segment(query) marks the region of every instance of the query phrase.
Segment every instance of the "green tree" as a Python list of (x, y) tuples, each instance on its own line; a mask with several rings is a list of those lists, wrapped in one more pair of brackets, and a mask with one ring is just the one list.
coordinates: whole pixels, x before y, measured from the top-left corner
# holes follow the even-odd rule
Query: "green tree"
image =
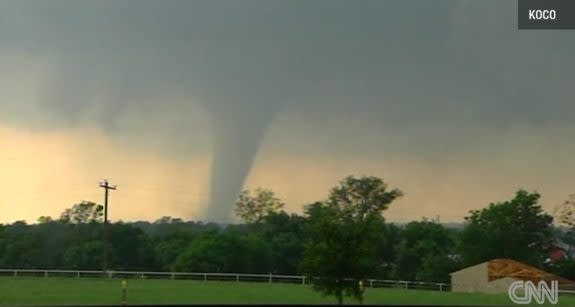
[(486, 209), (470, 211), (470, 215), (466, 217), (466, 226), (461, 233), (459, 250), (465, 265), (471, 265), (497, 258), (509, 258), (538, 266), (543, 262), (546, 248), (552, 239), (552, 227), (553, 217), (545, 213), (539, 204), (540, 194), (532, 193), (520, 189), (512, 200), (498, 203), (491, 203)]
[(290, 215), (283, 211), (276, 213), (271, 213), (263, 219), (261, 224), (255, 231), (264, 241), (269, 243), (272, 251), (272, 272), (277, 274), (294, 275), (298, 273), (298, 267), (302, 257), (304, 248), (303, 243), (305, 236), (304, 230), (305, 222), (304, 218), (295, 214)]
[(39, 232), (35, 231), (33, 226), (27, 224), (23, 221), (18, 221), (6, 226), (3, 232), (4, 242), (3, 252), (0, 256), (0, 267), (32, 269), (38, 269), (43, 258), (41, 252), (41, 247), (42, 241)]
[(37, 220), (38, 223), (41, 224), (50, 223), (55, 221), (49, 216), (40, 216)]
[(39, 239), (39, 243), (37, 247), (38, 251), (42, 256), (40, 260), (36, 263), (37, 267), (47, 269), (60, 269), (62, 262), (62, 256), (69, 242), (70, 234), (73, 233), (73, 225), (53, 221), (51, 222), (34, 225), (31, 225), (30, 230), (35, 233), (36, 233)]
[(241, 273), (269, 273), (270, 251), (266, 243), (262, 240), (254, 236), (243, 236), (233, 233), (207, 233), (201, 235), (192, 241), (178, 257), (173, 268), (178, 271), (197, 272)]
[(152, 269), (156, 266), (152, 242), (148, 236), (140, 229), (129, 224), (119, 223), (110, 224), (109, 232), (110, 246), (110, 266), (117, 270), (148, 270)]
[(401, 238), (401, 229), (394, 224), (382, 223), (377, 232), (380, 234), (376, 243), (377, 254), (380, 258), (378, 267), (374, 269), (374, 272), (379, 279), (388, 279), (395, 278), (392, 274), (396, 263), (398, 248), (400, 246)]
[(449, 279), (449, 275), (454, 267), (454, 263), (450, 260), (449, 256), (454, 246), (454, 243), (447, 229), (440, 224), (430, 221), (425, 220), (418, 222), (411, 222), (400, 232), (401, 241), (398, 247), (396, 263), (394, 270), (394, 278), (405, 280), (416, 280), (438, 282), (447, 282)]
[(554, 264), (549, 268), (551, 272), (557, 275), (571, 280), (575, 280), (575, 259), (571, 258), (567, 258), (560, 261)]
[(102, 266), (103, 246), (102, 241), (89, 241), (81, 243), (75, 244), (69, 247), (64, 253), (62, 261), (65, 268), (69, 269), (84, 270), (100, 270)]
[(373, 275), (373, 271), (378, 264), (380, 258), (377, 254), (376, 243), (379, 235), (378, 231), (384, 220), (381, 215), (391, 202), (403, 194), (397, 189), (391, 189), (378, 177), (364, 177), (358, 178), (350, 176), (342, 180), (339, 185), (333, 188), (327, 200), (309, 205), (305, 210), (309, 221), (309, 240), (306, 245), (304, 257), (301, 267), (303, 273), (310, 277), (315, 289), (326, 295), (334, 295), (341, 305), (343, 301), (343, 295), (352, 296), (362, 302), (363, 294), (359, 286), (359, 282)]
[(277, 212), (283, 208), (284, 204), (280, 199), (276, 197), (273, 191), (257, 187), (253, 193), (249, 190), (245, 190), (240, 194), (236, 204), (235, 212), (238, 217), (242, 218), (243, 221), (247, 223), (257, 223), (262, 221), (264, 217), (272, 213)]
[(164, 216), (154, 221), (154, 224), (179, 224), (183, 223), (183, 220), (179, 218), (175, 218), (168, 216)]
[(161, 270), (173, 271), (174, 269), (175, 262), (179, 255), (185, 250), (189, 243), (193, 240), (194, 236), (190, 233), (181, 231), (176, 231), (178, 232), (173, 232), (155, 240), (154, 249), (155, 257)]
[(82, 223), (99, 222), (103, 222), (103, 206), (97, 204), (93, 202), (86, 201), (82, 201), (81, 203), (75, 205), (71, 208), (67, 209), (61, 214), (60, 219), (61, 222), (78, 224)]

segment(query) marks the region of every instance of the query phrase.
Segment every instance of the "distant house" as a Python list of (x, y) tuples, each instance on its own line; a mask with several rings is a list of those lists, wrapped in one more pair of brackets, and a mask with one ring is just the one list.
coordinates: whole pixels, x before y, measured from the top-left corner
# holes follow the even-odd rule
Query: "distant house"
[(575, 286), (575, 282), (569, 280), (538, 269), (522, 263), (509, 259), (495, 259), (451, 273), (451, 287), (453, 292), (501, 293), (507, 293), (510, 285), (514, 282), (520, 280), (529, 280), (534, 282), (558, 280), (560, 288), (570, 288)]
[(572, 247), (565, 243), (561, 241), (556, 241), (549, 247), (548, 252), (548, 256), (546, 260), (546, 264), (552, 264), (568, 258), (575, 259), (575, 254)]
[(548, 253), (548, 257), (546, 261), (546, 263), (555, 263), (568, 258), (567, 253), (563, 248), (557, 246), (553, 246), (549, 251)]

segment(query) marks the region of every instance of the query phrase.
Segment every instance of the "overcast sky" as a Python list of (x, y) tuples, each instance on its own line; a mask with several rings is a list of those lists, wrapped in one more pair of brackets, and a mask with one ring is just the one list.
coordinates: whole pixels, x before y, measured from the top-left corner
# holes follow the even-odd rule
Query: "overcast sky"
[(404, 221), (439, 215), (443, 221), (461, 221), (468, 211), (511, 198), (518, 188), (541, 191), (545, 208), (550, 210), (575, 191), (573, 172), (575, 165), (574, 77), (575, 31), (517, 31), (515, 1), (312, 0), (281, 0), (127, 0), (69, 1), (0, 0), (0, 187), (0, 223), (23, 219), (34, 221), (39, 215), (56, 215), (80, 200), (102, 201), (98, 181), (107, 177), (120, 188), (113, 192), (110, 213), (113, 220), (156, 219), (166, 214), (191, 219), (227, 220), (234, 197), (241, 188), (269, 187), (288, 203), (288, 212), (300, 212), (304, 204), (326, 197), (328, 190), (346, 175), (375, 175), (406, 193), (386, 214), (389, 220)]

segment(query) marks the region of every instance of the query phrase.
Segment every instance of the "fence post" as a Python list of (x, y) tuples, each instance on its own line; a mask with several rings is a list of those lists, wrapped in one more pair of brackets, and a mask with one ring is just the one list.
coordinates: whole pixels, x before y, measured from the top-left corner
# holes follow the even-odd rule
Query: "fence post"
[(373, 280), (371, 279), (369, 280), (370, 288), (373, 288)]
[(269, 276), (269, 283), (272, 283), (272, 274), (270, 271)]
[(44, 277), (47, 278), (48, 278), (48, 271), (45, 271), (44, 273)]
[(408, 282), (407, 281), (403, 282), (405, 283), (405, 289), (408, 289)]
[(443, 284), (440, 283), (439, 285), (440, 287), (440, 292), (443, 291)]
[(122, 305), (126, 305), (127, 303), (127, 282), (126, 280), (122, 280), (122, 284), (121, 282), (122, 288)]
[(204, 281), (208, 280), (207, 279), (207, 274), (204, 274)]
[(236, 276), (236, 281), (239, 282), (240, 280), (240, 276), (238, 273)]
[(306, 277), (304, 275), (302, 278), (302, 285), (306, 285), (305, 284)]
[(174, 280), (174, 273), (171, 274), (171, 279)]
[(14, 273), (14, 277), (17, 277), (17, 270), (15, 270)]
[(78, 271), (77, 274), (77, 278), (80, 278), (80, 271)]

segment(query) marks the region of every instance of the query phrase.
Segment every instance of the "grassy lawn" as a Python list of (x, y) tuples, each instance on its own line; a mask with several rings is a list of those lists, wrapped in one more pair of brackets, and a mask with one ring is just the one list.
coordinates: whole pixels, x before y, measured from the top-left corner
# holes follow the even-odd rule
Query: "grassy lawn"
[[(309, 287), (303, 285), (233, 282), (170, 280), (143, 280), (133, 279), (128, 281), (128, 303), (134, 304), (223, 303), (238, 303), (242, 304), (259, 303), (329, 304), (337, 302), (331, 297), (324, 298)], [(56, 305), (101, 304), (121, 304), (121, 281), (117, 279), (78, 278), (63, 278), (1, 277), (0, 282), (0, 305), (33, 305), (52, 304)], [(398, 289), (367, 289), (365, 304), (428, 304), (471, 305), (513, 305), (506, 295), (486, 295)], [(575, 306), (575, 297), (563, 297), (559, 298), (559, 306)], [(350, 299), (346, 299), (346, 303), (357, 303)]]

